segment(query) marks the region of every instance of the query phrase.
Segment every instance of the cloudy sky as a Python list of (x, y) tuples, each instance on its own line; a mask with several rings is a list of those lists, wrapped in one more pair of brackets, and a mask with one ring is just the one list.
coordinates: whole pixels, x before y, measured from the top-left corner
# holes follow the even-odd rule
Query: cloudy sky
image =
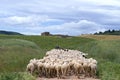
[(4, 30), (20, 32), (20, 33), (32, 35), (38, 35), (42, 32), (47, 31), (51, 32), (53, 34), (61, 34), (78, 35), (82, 34), (91, 33), (108, 30), (109, 29), (120, 29), (120, 0), (0, 0), (0, 30)]

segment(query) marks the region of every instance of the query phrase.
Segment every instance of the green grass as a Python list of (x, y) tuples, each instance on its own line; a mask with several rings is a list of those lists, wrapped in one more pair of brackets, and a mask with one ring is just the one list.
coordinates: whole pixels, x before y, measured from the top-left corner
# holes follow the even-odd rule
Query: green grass
[(120, 64), (118, 63), (116, 63), (104, 60), (105, 61), (100, 62), (98, 66), (99, 70), (98, 68), (99, 72), (99, 75), (102, 80), (120, 80)]
[(110, 60), (108, 61), (116, 62), (120, 63), (120, 52), (119, 54), (120, 50), (120, 40), (99, 40), (101, 41), (96, 41), (90, 42), (86, 44), (81, 47), (80, 45), (79, 50), (83, 50), (81, 51), (89, 53), (89, 56), (92, 57), (100, 59)]
[(1, 73), (0, 76), (0, 80), (35, 80), (35, 77), (34, 77), (29, 74), (25, 72), (13, 72), (11, 73)]
[(42, 57), (38, 55), (43, 55), (43, 53), (41, 49), (33, 42), (28, 41), (19, 39), (0, 39), (0, 72), (7, 72), (5, 71), (9, 72), (20, 71), (25, 71), (26, 66), (30, 59), (36, 57), (36, 58), (40, 58)]
[(64, 48), (75, 49), (88, 53), (90, 55), (87, 57), (92, 57), (98, 60), (98, 71), (97, 73), (98, 77), (102, 79), (103, 80), (120, 80), (120, 40), (118, 39), (113, 40), (108, 39), (102, 40), (89, 38), (79, 37), (63, 38), (46, 36), (12, 36), (0, 35), (0, 72), (21, 72), (25, 71), (26, 66), (30, 59), (34, 58), (41, 58), (44, 56), (45, 52), (53, 48), (58, 45)]

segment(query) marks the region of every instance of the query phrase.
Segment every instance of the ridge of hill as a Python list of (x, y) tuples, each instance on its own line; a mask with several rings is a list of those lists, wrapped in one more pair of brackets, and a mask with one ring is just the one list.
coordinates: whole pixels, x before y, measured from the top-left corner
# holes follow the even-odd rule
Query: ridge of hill
[(0, 30), (0, 34), (7, 35), (24, 35), (22, 34), (17, 32), (9, 31)]

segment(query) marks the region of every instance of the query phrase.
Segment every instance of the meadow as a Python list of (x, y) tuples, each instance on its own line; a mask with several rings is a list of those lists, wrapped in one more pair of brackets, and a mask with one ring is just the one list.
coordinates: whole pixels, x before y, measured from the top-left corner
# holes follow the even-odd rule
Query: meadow
[(105, 36), (101, 38), (98, 34), (98, 36), (87, 37), (85, 36), (62, 38), (58, 37), (46, 36), (27, 36), (19, 35), (21, 36), (4, 35), (0, 35), (0, 80), (34, 80), (35, 78), (25, 72), (26, 68), (26, 66), (29, 62), (29, 60), (33, 58), (37, 58), (38, 59), (43, 57), (48, 50), (55, 48), (55, 46), (60, 46), (64, 48), (72, 49), (76, 49), (86, 53), (88, 53), (88, 57), (92, 57), (96, 59), (98, 62), (98, 67), (97, 76), (102, 80), (120, 80), (120, 38), (113, 36)]

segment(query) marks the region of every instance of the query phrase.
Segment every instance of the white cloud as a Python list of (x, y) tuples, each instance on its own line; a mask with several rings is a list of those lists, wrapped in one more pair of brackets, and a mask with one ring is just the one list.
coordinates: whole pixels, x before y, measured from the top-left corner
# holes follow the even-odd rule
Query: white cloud
[(43, 15), (41, 16), (32, 15), (30, 16), (13, 16), (2, 18), (1, 17), (0, 22), (4, 22), (3, 23), (15, 25), (16, 24), (27, 24), (41, 22), (39, 23), (43, 22), (52, 20), (53, 19), (49, 19), (48, 16)]
[(5, 26), (7, 30), (8, 25), (12, 27), (11, 29), (14, 28), (13, 30), (15, 30), (19, 28), (22, 30), (26, 30), (26, 32), (24, 31), (22, 31), (26, 33), (37, 34), (44, 31), (49, 31), (53, 33), (62, 33), (74, 35), (78, 35), (84, 33), (92, 33), (102, 30), (100, 31), (105, 31), (103, 30), (108, 29), (108, 27), (106, 28), (106, 26), (110, 26), (112, 27), (109, 27), (111, 29), (115, 28), (120, 29), (120, 27), (116, 27), (112, 25), (115, 24), (119, 24), (120, 18), (120, 1), (118, 0), (58, 0), (30, 0), (10, 0), (12, 1), (6, 0), (1, 0), (0, 3), (0, 20), (1, 26), (0, 24), (0, 29), (3, 29), (3, 26)]
[(69, 34), (74, 35), (79, 34), (77, 35), (84, 33), (85, 34), (90, 33), (94, 33), (100, 31), (105, 31), (105, 28), (101, 26), (103, 26), (104, 25), (97, 24), (97, 23), (85, 20), (81, 20), (78, 22), (74, 22), (66, 23), (59, 25), (48, 26), (46, 27), (38, 26), (33, 28), (31, 27), (27, 27), (27, 29), (31, 31), (35, 31), (39, 33), (38, 34), (45, 31), (48, 31), (54, 34)]
[(12, 24), (20, 24), (27, 23), (31, 22), (32, 18), (28, 16), (29, 17), (23, 17), (15, 16), (11, 16), (13, 17), (9, 17), (5, 19), (5, 22)]

